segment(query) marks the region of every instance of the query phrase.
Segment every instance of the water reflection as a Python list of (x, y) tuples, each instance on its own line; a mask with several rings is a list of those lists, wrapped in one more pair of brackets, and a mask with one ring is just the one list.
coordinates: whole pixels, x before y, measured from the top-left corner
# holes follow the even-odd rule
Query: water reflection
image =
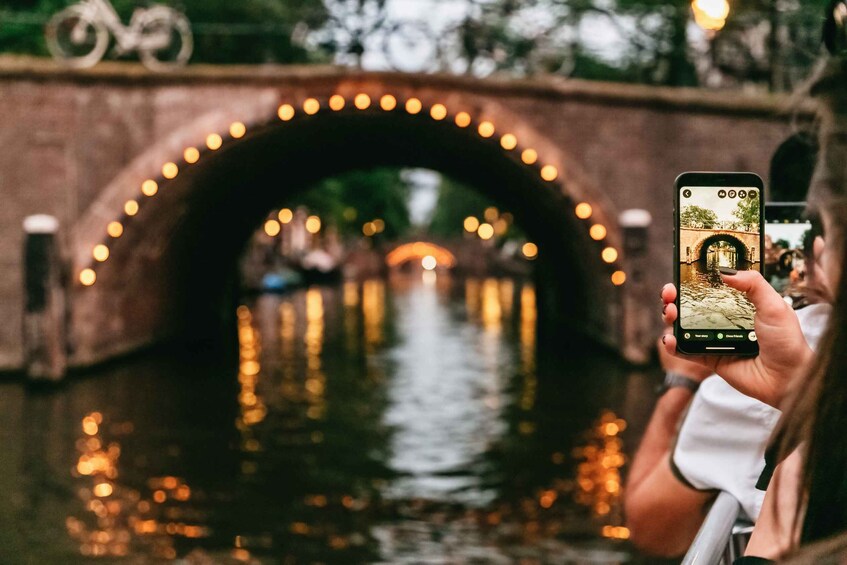
[(431, 272), (428, 281), (414, 276), (346, 283), (338, 288), (312, 288), (284, 296), (263, 296), (237, 307), (238, 355), (231, 359), (219, 352), (148, 356), (70, 381), (66, 388), (46, 394), (25, 394), (19, 385), (0, 385), (0, 428), (8, 445), (20, 440), (25, 448), (0, 459), (0, 486), (16, 496), (0, 500), (0, 527), (9, 516), (28, 516), (0, 533), (0, 558), (7, 547), (31, 562), (85, 562), (93, 556), (151, 561), (186, 557), (198, 562), (327, 563), (513, 562), (540, 563), (549, 559), (613, 564), (628, 559), (620, 513), (621, 474), (631, 443), (624, 437), (634, 425), (622, 412), (632, 380), (606, 353), (536, 351), (536, 295), (531, 283), (506, 279), (457, 280)]

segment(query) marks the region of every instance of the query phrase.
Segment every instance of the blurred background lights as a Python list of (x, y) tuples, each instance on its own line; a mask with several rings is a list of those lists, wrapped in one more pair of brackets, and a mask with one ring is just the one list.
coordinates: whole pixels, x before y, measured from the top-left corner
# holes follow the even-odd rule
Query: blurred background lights
[(458, 127), (464, 128), (469, 126), (471, 122), (471, 116), (466, 112), (459, 112), (455, 118), (455, 122)]
[(530, 148), (523, 151), (521, 155), (521, 158), (524, 163), (528, 165), (534, 164), (538, 160), (538, 155), (535, 150)]
[(246, 132), (246, 126), (241, 122), (235, 122), (230, 125), (229, 131), (231, 136), (236, 139), (240, 138), (244, 136)]
[(143, 194), (147, 196), (153, 196), (157, 193), (158, 189), (158, 184), (153, 180), (148, 179), (143, 182), (141, 188)]
[(434, 270), (437, 266), (437, 261), (435, 257), (431, 255), (426, 255), (428, 256), (423, 257), (421, 261), (421, 265), (425, 270), (430, 271)]
[(344, 108), (345, 104), (345, 100), (343, 96), (337, 94), (330, 97), (329, 102), (329, 107), (334, 111), (339, 111)]
[(618, 270), (613, 273), (611, 277), (612, 283), (617, 286), (620, 286), (624, 284), (626, 280), (626, 274), (622, 271)]
[(313, 115), (317, 113), (320, 108), (320, 104), (318, 100), (314, 98), (307, 98), (303, 103), (303, 108), (304, 112), (308, 115)]
[(373, 236), (376, 232), (376, 228), (373, 222), (367, 222), (362, 226), (362, 231), (365, 236), (369, 237)]
[(420, 112), (422, 108), (422, 104), (420, 100), (416, 98), (411, 98), (406, 101), (405, 107), (407, 112), (411, 114), (416, 114)]
[(517, 140), (516, 136), (510, 133), (506, 133), (508, 134), (503, 135), (500, 141), (502, 147), (506, 150), (510, 150), (514, 149), (517, 145)]
[(139, 203), (134, 200), (130, 200), (125, 203), (124, 208), (125, 213), (129, 216), (133, 216), (137, 214), (139, 210)]
[(190, 164), (194, 164), (199, 160), (200, 154), (198, 149), (194, 147), (189, 147), (184, 150), (183, 156), (185, 161)]
[(472, 233), (475, 233), (479, 227), (480, 223), (476, 217), (470, 216), (465, 218), (463, 224), (465, 231)]
[(575, 208), (575, 214), (578, 218), (583, 219), (587, 219), (591, 217), (593, 210), (591, 205), (583, 202), (578, 204)]
[(215, 150), (219, 149), (222, 145), (223, 140), (221, 136), (217, 133), (213, 133), (208, 135), (206, 139), (206, 143), (207, 147), (211, 150)]
[(93, 269), (87, 268), (81, 271), (79, 277), (80, 282), (85, 286), (90, 286), (94, 284), (96, 280), (96, 274)]
[(600, 224), (595, 224), (590, 228), (589, 233), (591, 238), (596, 241), (600, 241), (606, 237), (607, 233), (606, 227)]
[(103, 262), (107, 260), (109, 256), (109, 249), (106, 245), (102, 244), (97, 244), (93, 249), (92, 255), (95, 260), (99, 262)]
[(278, 216), (279, 221), (283, 224), (287, 224), (291, 222), (293, 218), (293, 211), (287, 208), (284, 208), (279, 211)]
[(107, 232), (111, 237), (116, 238), (120, 237), (123, 233), (123, 225), (117, 221), (112, 221), (107, 226)]
[(486, 208), (483, 214), (484, 219), (488, 222), (492, 223), (498, 218), (499, 214), (499, 210), (495, 207), (491, 206), (491, 207)]
[(702, 29), (713, 32), (723, 29), (730, 12), (730, 7), (727, 0), (693, 0), (691, 6), (695, 21)]
[(602, 251), (601, 256), (604, 262), (608, 263), (612, 263), (618, 259), (618, 253), (616, 249), (612, 247), (607, 247)]
[(283, 121), (288, 121), (292, 119), (294, 115), (295, 111), (293, 107), (289, 104), (282, 104), (278, 109), (277, 113), (279, 118)]
[(321, 221), (318, 216), (312, 215), (307, 218), (305, 225), (307, 231), (312, 234), (316, 234), (320, 231), (321, 227)]
[(176, 177), (179, 171), (178, 166), (172, 162), (168, 162), (163, 165), (162, 170), (162, 174), (164, 178), (168, 179), (172, 179)]
[(280, 224), (277, 220), (271, 219), (265, 222), (264, 226), (264, 230), (267, 235), (273, 237), (279, 234), (281, 230)]
[(378, 218), (373, 220), (373, 224), (376, 231), (376, 233), (381, 233), (383, 232), (385, 228), (385, 224), (384, 220)]
[(551, 181), (555, 180), (558, 176), (558, 170), (555, 166), (551, 165), (545, 165), (541, 170), (541, 176), (543, 180), (547, 181)]
[(431, 107), (430, 113), (431, 117), (436, 120), (443, 120), (447, 115), (447, 111), (445, 106), (441, 104), (436, 104)]
[(357, 109), (362, 110), (367, 109), (371, 104), (371, 100), (370, 96), (364, 93), (360, 93), (355, 96), (354, 100), (354, 104)]
[(386, 94), (381, 97), (380, 102), (380, 107), (385, 111), (390, 111), (395, 109), (397, 105), (397, 101), (394, 95)]
[(522, 247), (522, 252), (524, 256), (528, 259), (535, 259), (538, 254), (538, 248), (536, 244), (531, 242), (526, 242)]
[(477, 233), (480, 238), (484, 240), (490, 240), (494, 235), (494, 229), (492, 225), (488, 223), (483, 223), (477, 228)]
[(478, 128), (478, 132), (481, 137), (488, 138), (494, 135), (495, 129), (494, 125), (490, 121), (485, 121), (480, 123)]

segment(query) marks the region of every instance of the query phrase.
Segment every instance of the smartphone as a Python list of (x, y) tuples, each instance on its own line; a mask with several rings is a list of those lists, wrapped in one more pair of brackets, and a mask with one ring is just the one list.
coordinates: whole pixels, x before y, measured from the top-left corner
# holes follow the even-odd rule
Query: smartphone
[(780, 203), (766, 203), (765, 208), (765, 241), (764, 246), (765, 254), (763, 274), (770, 284), (795, 308), (806, 305), (808, 276), (811, 265), (806, 264), (811, 258), (806, 255), (811, 247), (812, 224), (805, 215), (806, 202), (782, 202)]
[(724, 284), (718, 268), (725, 267), (740, 270), (762, 270), (764, 257), (763, 208), (763, 180), (754, 173), (728, 172), (719, 173), (690, 172), (679, 175), (675, 182), (675, 280), (678, 289), (676, 305), (679, 313), (675, 326), (678, 351), (685, 354), (758, 355), (758, 347), (754, 326), (754, 307), (744, 294)]

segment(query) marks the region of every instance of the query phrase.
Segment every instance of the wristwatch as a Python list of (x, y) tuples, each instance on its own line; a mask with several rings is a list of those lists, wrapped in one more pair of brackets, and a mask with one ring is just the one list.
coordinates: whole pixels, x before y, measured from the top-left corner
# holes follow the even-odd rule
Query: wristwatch
[(680, 374), (672, 372), (667, 372), (663, 384), (657, 388), (657, 396), (661, 396), (672, 388), (679, 387), (689, 389), (692, 393), (696, 393), (700, 385), (700, 382)]

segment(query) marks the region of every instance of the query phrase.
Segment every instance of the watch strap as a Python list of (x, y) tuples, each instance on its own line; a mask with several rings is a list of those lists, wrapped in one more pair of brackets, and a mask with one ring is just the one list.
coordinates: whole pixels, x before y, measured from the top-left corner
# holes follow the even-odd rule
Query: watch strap
[(686, 376), (672, 372), (667, 372), (664, 381), (657, 391), (660, 396), (672, 388), (677, 388), (679, 387), (689, 389), (692, 393), (696, 393), (700, 386), (700, 382)]

